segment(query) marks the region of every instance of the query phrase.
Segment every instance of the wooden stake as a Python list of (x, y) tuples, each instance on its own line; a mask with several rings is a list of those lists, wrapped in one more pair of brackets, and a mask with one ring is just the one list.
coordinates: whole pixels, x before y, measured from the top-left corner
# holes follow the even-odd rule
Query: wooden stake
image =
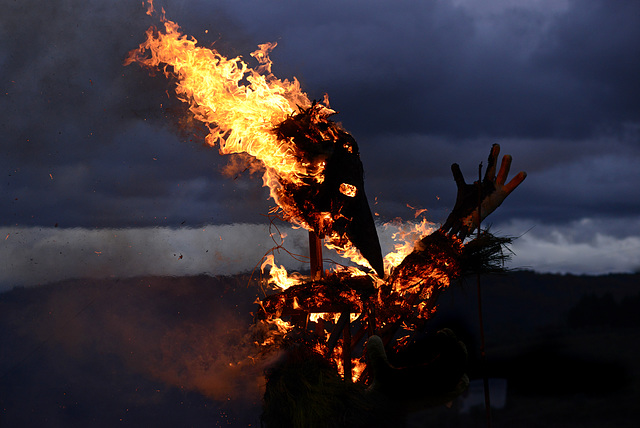
[(310, 259), (311, 279), (314, 280), (324, 277), (324, 273), (322, 255), (322, 244), (321, 240), (315, 232), (309, 230), (309, 245)]
[[(351, 351), (351, 336), (350, 323), (348, 320), (343, 331), (343, 343), (342, 347), (343, 355), (344, 379), (345, 382), (350, 383), (352, 382), (352, 374)], [(346, 311), (347, 317), (351, 315)]]
[[(347, 311), (342, 313), (328, 341), (327, 342), (329, 355), (335, 346), (341, 332), (343, 336), (342, 354), (344, 371), (344, 378), (345, 382), (352, 382), (351, 345), (350, 313)], [(324, 277), (324, 272), (322, 256), (322, 244), (321, 240), (315, 232), (309, 230), (309, 247), (310, 259), (311, 279), (316, 280)]]
[(349, 312), (343, 312), (337, 322), (327, 342), (327, 355), (331, 355), (334, 348), (335, 347), (345, 325), (349, 324), (350, 320), (350, 316)]

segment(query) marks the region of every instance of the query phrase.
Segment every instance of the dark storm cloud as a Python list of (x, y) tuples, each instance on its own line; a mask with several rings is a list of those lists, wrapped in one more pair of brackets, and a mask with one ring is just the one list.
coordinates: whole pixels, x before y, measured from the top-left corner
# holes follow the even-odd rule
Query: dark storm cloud
[[(221, 177), (218, 170), (223, 163), (214, 149), (204, 147), (202, 129), (184, 127), (184, 111), (179, 102), (167, 98), (168, 82), (162, 77), (150, 77), (147, 71), (122, 65), (127, 52), (141, 42), (145, 29), (154, 22), (144, 14), (144, 8), (137, 2), (103, 2), (57, 1), (44, 4), (29, 2), (3, 2), (2, 29), (2, 100), (0, 107), (3, 157), (0, 161), (4, 174), (3, 193), (6, 197), (1, 209), (2, 219), (6, 224), (84, 226), (144, 225), (217, 222), (228, 222), (241, 216), (230, 217), (225, 201), (235, 201), (234, 193), (245, 179), (231, 183)], [(266, 195), (259, 187), (248, 193), (264, 203)], [(244, 220), (256, 219), (245, 215)]]
[[(370, 140), (374, 151), (387, 152), (386, 156), (371, 157), (367, 163), (370, 193), (382, 204), (387, 200), (442, 210), (432, 216), (432, 221), (443, 221), (455, 201), (456, 188), (450, 170), (450, 163), (458, 162), (468, 183), (477, 179), (478, 165), (481, 161), (486, 168), (488, 148), (495, 142), (501, 145), (503, 154), (513, 155), (510, 177), (523, 170), (529, 174), (528, 178), (489, 219), (494, 222), (508, 219), (513, 216), (536, 218), (547, 221), (565, 221), (578, 217), (612, 216), (618, 213), (623, 216), (636, 215), (640, 212), (640, 203), (635, 196), (640, 190), (640, 178), (637, 166), (640, 161), (640, 145), (619, 137), (601, 137), (581, 140), (547, 139), (478, 139), (457, 141), (418, 135), (411, 135), (404, 137), (379, 137)], [(395, 215), (400, 215), (400, 210), (390, 210)]]
[[(634, 2), (611, 2), (570, 3), (564, 8), (529, 8), (527, 2), (486, 15), (448, 2), (326, 2), (320, 4), (291, 7), (285, 3), (244, 2), (235, 4), (236, 14), (258, 39), (278, 40), (280, 44), (274, 53), (277, 68), (299, 76), (316, 97), (326, 89), (350, 129), (358, 134), (403, 131), (472, 138), (480, 134), (495, 137), (583, 137), (610, 126), (619, 126), (621, 122), (636, 120), (640, 112), (637, 104), (640, 88), (635, 78), (640, 70), (640, 57), (638, 15), (640, 7)], [(242, 17), (239, 9), (250, 12)]]

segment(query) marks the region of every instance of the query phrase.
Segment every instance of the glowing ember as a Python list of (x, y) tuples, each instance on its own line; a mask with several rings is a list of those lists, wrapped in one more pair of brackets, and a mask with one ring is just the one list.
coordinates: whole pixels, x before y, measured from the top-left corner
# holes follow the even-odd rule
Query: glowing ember
[(354, 186), (350, 184), (346, 183), (342, 183), (339, 188), (339, 191), (343, 194), (350, 197), (355, 197), (357, 193), (357, 188)]

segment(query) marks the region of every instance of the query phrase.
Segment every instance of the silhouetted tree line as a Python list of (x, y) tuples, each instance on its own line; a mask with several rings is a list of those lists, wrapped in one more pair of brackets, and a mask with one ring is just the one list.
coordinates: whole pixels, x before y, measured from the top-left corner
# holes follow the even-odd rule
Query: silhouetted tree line
[(580, 328), (598, 326), (623, 327), (636, 327), (640, 326), (640, 294), (633, 296), (626, 296), (617, 303), (612, 294), (609, 292), (600, 296), (593, 294), (587, 294), (583, 295), (578, 303), (574, 307), (570, 309), (568, 316), (568, 325), (573, 328)]

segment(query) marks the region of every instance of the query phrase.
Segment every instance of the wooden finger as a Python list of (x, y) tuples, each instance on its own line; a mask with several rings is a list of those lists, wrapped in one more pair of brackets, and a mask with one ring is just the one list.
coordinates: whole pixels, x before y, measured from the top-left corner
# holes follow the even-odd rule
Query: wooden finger
[(496, 180), (496, 184), (499, 186), (504, 185), (508, 176), (512, 160), (512, 157), (509, 155), (505, 155), (502, 160), (500, 169), (497, 176)]
[(456, 184), (459, 188), (464, 187), (466, 183), (465, 182), (463, 175), (458, 164), (456, 163), (455, 163), (451, 165), (451, 170), (455, 180)]
[(493, 180), (495, 176), (496, 170), (497, 159), (500, 152), (500, 148), (499, 144), (493, 144), (488, 158), (488, 162), (487, 169), (485, 175), (485, 179)]
[(505, 196), (509, 194), (518, 186), (523, 182), (527, 175), (526, 172), (522, 171), (512, 178), (510, 182), (503, 186), (503, 191), (505, 194)]

